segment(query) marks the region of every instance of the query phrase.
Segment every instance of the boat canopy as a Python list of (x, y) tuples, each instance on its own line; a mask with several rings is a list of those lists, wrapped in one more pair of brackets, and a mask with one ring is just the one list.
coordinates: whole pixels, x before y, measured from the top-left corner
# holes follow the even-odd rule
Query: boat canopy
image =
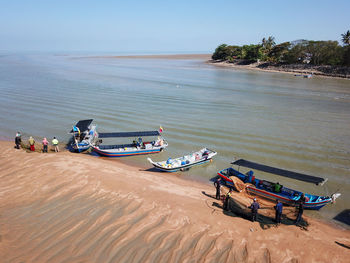
[(257, 163), (249, 161), (242, 159), (240, 159), (236, 161), (231, 163), (232, 164), (249, 168), (262, 171), (269, 173), (274, 174), (299, 180), (306, 182), (313, 183), (317, 185), (320, 184), (322, 185), (327, 179), (299, 173), (282, 169), (277, 168)]
[[(84, 132), (84, 131), (88, 130), (89, 127), (93, 120), (94, 119), (89, 119), (85, 120), (81, 120), (77, 122), (75, 126), (79, 128), (80, 132)], [(73, 129), (69, 132), (72, 133), (73, 133)]]
[(99, 133), (99, 138), (103, 138), (120, 137), (139, 137), (154, 136), (158, 136), (160, 135), (159, 131), (140, 131), (136, 132), (121, 132), (103, 133)]

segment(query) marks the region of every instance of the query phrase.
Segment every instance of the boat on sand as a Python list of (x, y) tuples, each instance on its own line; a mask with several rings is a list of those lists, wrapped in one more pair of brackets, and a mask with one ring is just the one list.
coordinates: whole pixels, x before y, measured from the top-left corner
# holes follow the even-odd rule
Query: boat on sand
[(166, 161), (154, 162), (151, 158), (147, 158), (147, 159), (156, 169), (167, 172), (171, 172), (182, 171), (190, 169), (192, 166), (199, 165), (206, 163), (212, 160), (212, 158), (218, 153), (207, 148), (203, 148), (203, 149), (193, 153), (180, 157), (174, 159), (170, 158)]
[(96, 130), (97, 126), (97, 125), (92, 124), (93, 119), (89, 119), (85, 120), (81, 120), (76, 123), (72, 128), (72, 129), (69, 134), (72, 134), (72, 138), (69, 145), (69, 150), (75, 152), (82, 152), (88, 150), (92, 144), (96, 142), (98, 138), (98, 134)]
[[(305, 197), (304, 208), (309, 209), (318, 210), (324, 206), (335, 201), (341, 194), (339, 193), (335, 193), (330, 196), (319, 196), (305, 193), (285, 187), (276, 183), (261, 179), (256, 178), (252, 169), (245, 174), (234, 168), (230, 167), (219, 171), (218, 174), (223, 180), (228, 187), (235, 187), (235, 179), (238, 178), (245, 184), (246, 191), (250, 194), (262, 197), (273, 201), (278, 200), (287, 205), (295, 206), (298, 205), (304, 193)], [(273, 167), (249, 161), (242, 159), (240, 159), (230, 164), (245, 167), (269, 173), (291, 178), (309, 183), (319, 184), (323, 184), (328, 180), (323, 178), (299, 173)]]

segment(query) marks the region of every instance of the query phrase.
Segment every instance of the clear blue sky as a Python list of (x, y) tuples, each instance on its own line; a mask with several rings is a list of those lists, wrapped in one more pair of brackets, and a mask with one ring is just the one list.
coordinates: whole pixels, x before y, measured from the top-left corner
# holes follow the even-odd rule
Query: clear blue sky
[(113, 52), (165, 52), (169, 51), (182, 52), (196, 51), (201, 52), (212, 52), (221, 43), (242, 45), (260, 42), (263, 37), (274, 36), (277, 43), (299, 39), (324, 40), (340, 40), (340, 35), (350, 29), (350, 1), (340, 0), (328, 1), (322, 0), (264, 1), (253, 0), (249, 1), (219, 0), (176, 0), (172, 1), (160, 0), (137, 1), (87, 0), (0, 0), (0, 50), (21, 51), (90, 51)]

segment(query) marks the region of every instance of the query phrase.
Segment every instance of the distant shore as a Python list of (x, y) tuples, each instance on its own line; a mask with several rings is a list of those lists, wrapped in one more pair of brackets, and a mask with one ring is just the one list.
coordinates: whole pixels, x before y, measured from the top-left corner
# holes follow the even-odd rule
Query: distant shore
[[(124, 164), (117, 160), (108, 160), (85, 154), (74, 154), (66, 151), (48, 154), (14, 149), (13, 142), (0, 141), (0, 164), (2, 168), (0, 172), (0, 256), (4, 262), (139, 262), (187, 262), (191, 261), (202, 262), (330, 262), (347, 262), (350, 245), (350, 231), (304, 216), (307, 222), (307, 227), (298, 227), (293, 224), (295, 217), (295, 208), (285, 208), (281, 226), (277, 227), (273, 221), (274, 213), (273, 204), (258, 198), (261, 206), (258, 222), (250, 222), (249, 213), (245, 215), (222, 211), (222, 202), (214, 198), (215, 192), (213, 185), (182, 179), (171, 173), (162, 173)], [(233, 193), (231, 206), (247, 211), (247, 207), (253, 198), (242, 193)]]
[(259, 63), (248, 63), (244, 61), (240, 60), (233, 62), (211, 60), (211, 54), (163, 54), (161, 55), (136, 55), (114, 56), (103, 56), (81, 57), (84, 58), (93, 58), (116, 59), (168, 59), (191, 60), (204, 60), (206, 64), (222, 67), (237, 69), (251, 70), (255, 70), (269, 72), (274, 72), (291, 74), (298, 75), (308, 75), (326, 77), (335, 78), (350, 79), (350, 67), (330, 66), (316, 66), (305, 64), (277, 64), (261, 62)]
[(186, 59), (190, 60), (194, 59), (207, 60), (211, 59), (211, 54), (166, 54), (162, 55), (135, 55), (115, 56), (101, 56), (85, 57), (88, 58), (98, 58), (125, 59), (177, 59), (186, 60)]
[(261, 63), (246, 63), (245, 61), (239, 60), (235, 62), (220, 61), (212, 60), (208, 60), (207, 63), (215, 66), (231, 68), (240, 69), (256, 70), (260, 71), (273, 72), (285, 73), (297, 75), (307, 75), (327, 77), (336, 78), (341, 78), (350, 79), (350, 67), (328, 66), (318, 66), (299, 64), (290, 64), (292, 65), (284, 64), (276, 64), (260, 62)]

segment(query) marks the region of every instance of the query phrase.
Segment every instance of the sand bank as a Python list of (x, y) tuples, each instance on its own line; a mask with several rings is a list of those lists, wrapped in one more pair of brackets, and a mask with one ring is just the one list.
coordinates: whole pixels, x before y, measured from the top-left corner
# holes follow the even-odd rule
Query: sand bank
[[(117, 160), (98, 158), (88, 155), (65, 152), (46, 154), (13, 149), (12, 142), (0, 142), (1, 149), (0, 158), (0, 256), (2, 262), (348, 262), (350, 239), (350, 231), (342, 229), (308, 218), (309, 225), (305, 230), (289, 223), (276, 227), (268, 219), (261, 223), (252, 222), (232, 213), (223, 213), (220, 202), (210, 197), (215, 193), (213, 185), (180, 179), (174, 174), (153, 172), (126, 165)], [(262, 202), (262, 218), (273, 214), (269, 203)], [(233, 197), (242, 204), (249, 204), (251, 197), (239, 196), (238, 192)], [(292, 211), (286, 211), (289, 217), (293, 217)]]

